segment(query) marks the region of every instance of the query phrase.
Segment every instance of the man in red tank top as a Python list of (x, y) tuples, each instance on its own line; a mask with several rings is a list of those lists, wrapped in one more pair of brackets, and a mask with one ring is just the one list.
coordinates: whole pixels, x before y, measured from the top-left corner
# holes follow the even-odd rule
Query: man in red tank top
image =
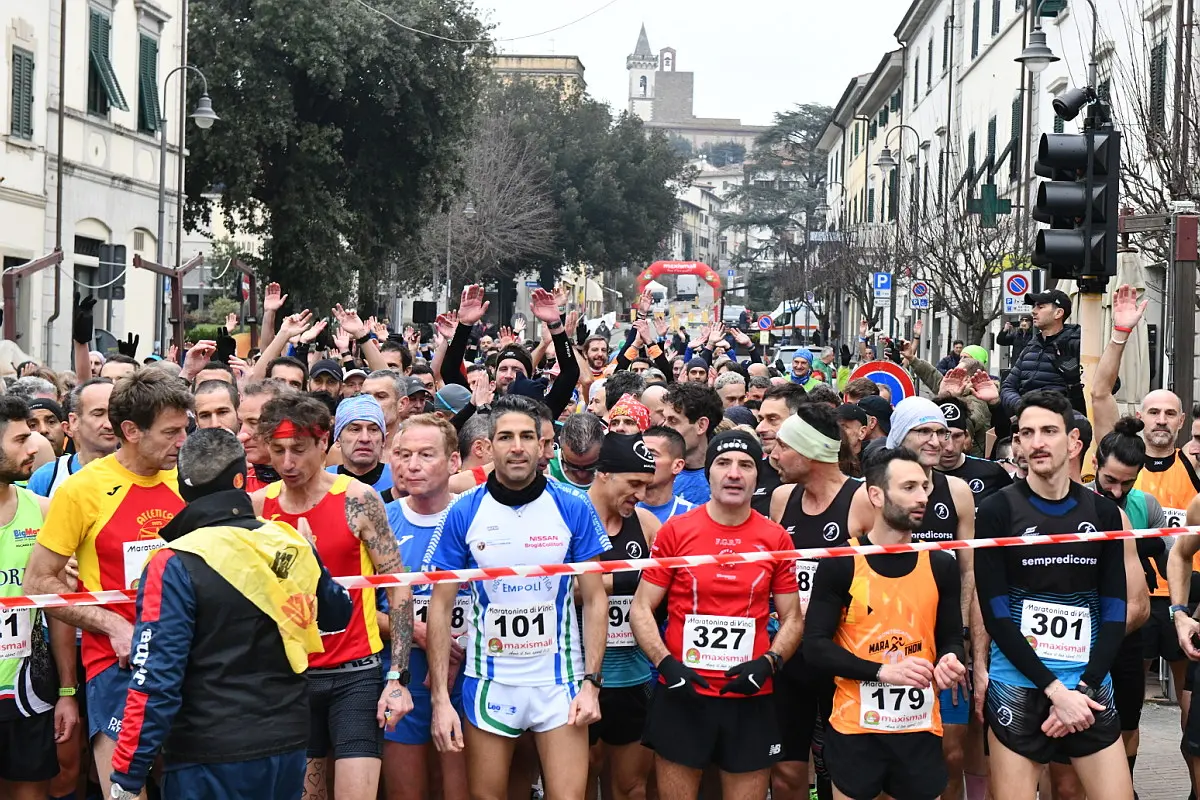
[[(338, 799), (374, 800), (378, 791), (383, 725), (395, 725), (414, 705), (407, 689), (409, 656), (413, 627), (412, 594), (407, 586), (388, 589), (392, 668), (382, 686), (381, 642), (373, 591), (351, 590), (354, 609), (346, 630), (321, 633), (324, 652), (310, 655), (308, 674), (311, 713), (306, 784), (313, 797), (325, 797), (328, 758), (337, 760), (333, 789)], [(264, 405), (257, 426), (258, 435), (266, 442), (273, 467), (282, 479), (252, 494), (257, 515), (295, 525), (304, 518), (313, 532), (319, 555), (334, 576), (399, 572), (402, 568), (397, 543), (390, 529), (382, 500), (374, 489), (350, 477), (324, 472), (324, 462), (331, 431), (331, 417), (325, 405), (311, 398), (293, 395), (272, 399)]]

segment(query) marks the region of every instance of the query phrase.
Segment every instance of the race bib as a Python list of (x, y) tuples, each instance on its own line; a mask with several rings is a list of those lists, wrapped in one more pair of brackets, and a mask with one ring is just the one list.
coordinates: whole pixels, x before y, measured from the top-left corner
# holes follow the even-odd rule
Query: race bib
[(615, 596), (609, 597), (608, 612), (607, 647), (635, 647), (636, 643), (629, 620), (629, 615), (633, 600), (633, 596)]
[(19, 658), (24, 658), (29, 656), (31, 652), (31, 641), (32, 615), (29, 609), (13, 609), (0, 612), (0, 659)]
[(497, 657), (529, 657), (540, 656), (553, 652), (555, 645), (555, 611), (553, 602), (545, 602), (517, 605), (489, 605), (485, 619), (488, 654)]
[(755, 619), (709, 615), (686, 615), (683, 632), (683, 646), (684, 662), (687, 666), (700, 669), (724, 671), (735, 665), (752, 659), (755, 636)]
[(147, 562), (155, 552), (165, 546), (165, 542), (160, 539), (142, 539), (123, 543), (123, 553), (125, 588), (130, 589), (138, 589), (142, 572)]
[(796, 576), (799, 589), (799, 596), (802, 607), (802, 609), (806, 610), (811, 598), (812, 590), (818, 563), (814, 561), (796, 560)]
[(893, 732), (927, 730), (931, 728), (934, 697), (933, 687), (921, 688), (894, 685), (872, 681), (860, 682), (860, 726), (867, 730)]
[[(471, 597), (466, 595), (456, 595), (455, 603), (452, 609), (451, 624), (451, 636), (457, 638), (465, 634), (467, 629), (466, 620), (471, 607)], [(427, 618), (430, 595), (413, 595), (413, 610), (415, 622), (427, 623)]]
[(1027, 600), (1023, 604), (1021, 623), (1021, 632), (1040, 658), (1085, 663), (1089, 660), (1091, 643), (1091, 613), (1088, 607)]
[(1186, 509), (1180, 509), (1163, 507), (1163, 512), (1166, 519), (1165, 527), (1182, 527), (1186, 525)]

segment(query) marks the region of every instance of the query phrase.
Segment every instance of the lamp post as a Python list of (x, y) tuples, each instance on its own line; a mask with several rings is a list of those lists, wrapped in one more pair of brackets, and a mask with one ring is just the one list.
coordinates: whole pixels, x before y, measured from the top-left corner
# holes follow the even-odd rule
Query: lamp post
[[(893, 155), (887, 144), (892, 133), (902, 130), (907, 130), (917, 137), (918, 148), (921, 141), (921, 136), (915, 129), (906, 124), (900, 124), (891, 127), (885, 136), (882, 150), (877, 160), (876, 165), (889, 183), (893, 170), (898, 170), (900, 164)], [(890, 299), (890, 317), (889, 332), (891, 336), (896, 337), (896, 299), (898, 292), (895, 284), (896, 271), (894, 263), (892, 270), (893, 280), (893, 286)], [(900, 210), (896, 208), (897, 236), (899, 242), (901, 235), (901, 227)], [(899, 199), (901, 191), (899, 176), (897, 172), (897, 202)]]
[[(837, 229), (843, 238), (843, 245), (847, 234), (845, 230), (847, 189), (841, 181), (826, 181), (826, 188), (836, 185), (840, 191), (840, 196)], [(840, 281), (837, 290), (836, 312), (836, 328), (839, 338), (844, 340), (843, 310), (844, 306), (844, 288)], [(822, 200), (814, 209), (814, 214), (827, 218), (832, 209), (826, 201)], [(846, 258), (847, 254), (844, 250), (841, 257)]]
[[(434, 270), (434, 287), (437, 294), (435, 309), (438, 315), (448, 309), (452, 282), (451, 271), (452, 222), (453, 216), (452, 211), (447, 210), (447, 235), (445, 269), (445, 279), (444, 284), (439, 281), (436, 272), (436, 264)], [(469, 221), (475, 217), (476, 211), (472, 202), (469, 198), (461, 214)], [(447, 302), (445, 308), (442, 306), (443, 301)]]
[[(159, 143), (159, 179), (157, 216), (156, 263), (163, 264), (164, 258), (165, 219), (166, 211), (166, 170), (167, 140), (165, 111), (161, 109), (158, 121)], [(202, 71), (191, 65), (181, 65), (173, 69), (164, 77), (162, 99), (167, 98), (167, 87), (172, 76), (179, 72), (187, 70), (194, 72), (203, 81), (203, 92), (190, 116), (201, 130), (206, 130), (220, 119), (213, 109), (208, 92), (207, 80)], [(155, 334), (158, 339), (160, 351), (165, 352), (165, 331), (163, 327), (163, 314), (165, 299), (165, 279), (161, 276), (156, 277)], [(182, 348), (182, 341), (175, 344)]]
[[(1070, 90), (1053, 101), (1054, 110), (1062, 116), (1061, 111), (1073, 109), (1073, 114), (1064, 118), (1072, 120), (1084, 103), (1093, 98), (1097, 82), (1098, 16), (1094, 0), (1087, 0), (1092, 16), (1092, 39), (1086, 89), (1082, 90), (1076, 89)], [(1035, 74), (1042, 72), (1052, 63), (1060, 60), (1047, 45), (1046, 36), (1041, 24), (1041, 11), (1047, 0), (1040, 0), (1034, 11), (1034, 25), (1029, 36), (1029, 43), (1018, 57), (1014, 59)]]

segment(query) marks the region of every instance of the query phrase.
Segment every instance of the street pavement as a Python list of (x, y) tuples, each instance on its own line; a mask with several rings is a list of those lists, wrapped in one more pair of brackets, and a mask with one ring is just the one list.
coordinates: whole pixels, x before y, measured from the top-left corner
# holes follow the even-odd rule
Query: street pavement
[[(1177, 705), (1152, 700), (1144, 705), (1140, 726), (1141, 736), (1138, 759), (1135, 770), (1135, 788), (1140, 800), (1186, 800), (1191, 790), (1179, 748), (1180, 741), (1179, 710)], [(1147, 688), (1147, 696), (1152, 698), (1158, 694), (1156, 681), (1152, 681)]]

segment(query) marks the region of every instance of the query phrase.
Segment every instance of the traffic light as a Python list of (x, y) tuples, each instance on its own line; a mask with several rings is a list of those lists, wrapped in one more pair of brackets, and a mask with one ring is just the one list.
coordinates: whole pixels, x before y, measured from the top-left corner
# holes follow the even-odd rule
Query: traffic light
[(1037, 266), (1049, 269), (1051, 278), (1077, 280), (1085, 276), (1114, 276), (1116, 267), (1121, 134), (1118, 130), (1106, 129), (1088, 129), (1084, 134), (1042, 134), (1034, 173), (1050, 179), (1039, 184), (1033, 218), (1051, 227), (1038, 231), (1032, 261)]
[(127, 267), (127, 248), (123, 245), (106, 244), (99, 245), (99, 261), (98, 284), (101, 288), (97, 289), (97, 298), (107, 300), (125, 300), (125, 274)]

